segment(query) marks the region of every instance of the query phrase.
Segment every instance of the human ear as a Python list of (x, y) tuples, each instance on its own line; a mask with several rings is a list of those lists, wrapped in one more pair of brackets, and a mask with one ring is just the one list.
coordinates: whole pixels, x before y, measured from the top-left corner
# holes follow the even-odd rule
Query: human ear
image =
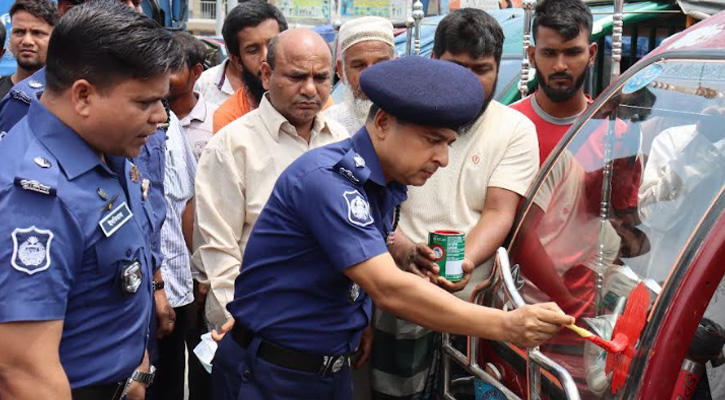
[(265, 90), (269, 90), (271, 85), (270, 83), (271, 81), (272, 69), (270, 65), (265, 61), (263, 61), (261, 65), (261, 75), (263, 86)]
[(88, 118), (91, 114), (93, 105), (98, 95), (98, 89), (85, 79), (81, 79), (74, 82), (70, 89), (70, 93), (71, 103), (76, 113), (83, 118)]

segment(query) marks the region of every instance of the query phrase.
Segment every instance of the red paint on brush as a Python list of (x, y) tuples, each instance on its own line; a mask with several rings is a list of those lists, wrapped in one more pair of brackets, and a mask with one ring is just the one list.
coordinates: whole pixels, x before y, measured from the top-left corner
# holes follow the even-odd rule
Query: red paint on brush
[(615, 325), (612, 336), (614, 337), (612, 344), (616, 344), (617, 347), (622, 346), (622, 350), (617, 352), (610, 352), (607, 358), (606, 363), (605, 370), (607, 374), (613, 373), (611, 389), (613, 395), (623, 387), (626, 381), (630, 365), (635, 353), (635, 347), (640, 337), (642, 331), (646, 322), (647, 311), (650, 303), (650, 294), (643, 282), (640, 282), (630, 293), (624, 312), (618, 319)]
[(616, 354), (617, 353), (621, 353), (626, 349), (627, 340), (626, 336), (620, 333), (614, 338), (616, 339), (612, 341), (608, 341), (598, 336), (593, 335), (586, 337), (586, 339), (610, 353)]

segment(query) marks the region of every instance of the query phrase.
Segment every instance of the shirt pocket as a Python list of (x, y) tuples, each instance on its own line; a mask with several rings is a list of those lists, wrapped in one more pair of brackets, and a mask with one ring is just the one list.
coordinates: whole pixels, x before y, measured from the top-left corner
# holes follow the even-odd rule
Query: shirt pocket
[(150, 261), (146, 249), (146, 241), (151, 239), (144, 236), (140, 229), (135, 229), (139, 223), (134, 219), (139, 217), (135, 215), (109, 237), (102, 236), (94, 245), (96, 259), (96, 273), (100, 280), (113, 283), (114, 293), (123, 294), (132, 294), (124, 291), (124, 271), (138, 261), (140, 285), (138, 291), (143, 290), (144, 283), (148, 282), (150, 270), (147, 265)]
[[(147, 176), (151, 183), (163, 186), (165, 161), (165, 143), (159, 142), (157, 138), (154, 142), (150, 141), (139, 156), (139, 160), (142, 164)], [(158, 132), (153, 136), (160, 135), (166, 135), (162, 132)]]

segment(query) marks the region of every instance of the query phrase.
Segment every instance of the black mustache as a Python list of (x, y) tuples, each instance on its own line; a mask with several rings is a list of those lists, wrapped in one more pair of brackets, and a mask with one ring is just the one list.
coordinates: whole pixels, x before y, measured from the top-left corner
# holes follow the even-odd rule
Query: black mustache
[(563, 78), (568, 79), (573, 81), (573, 76), (567, 73), (556, 73), (549, 76), (550, 81), (551, 80), (559, 78)]

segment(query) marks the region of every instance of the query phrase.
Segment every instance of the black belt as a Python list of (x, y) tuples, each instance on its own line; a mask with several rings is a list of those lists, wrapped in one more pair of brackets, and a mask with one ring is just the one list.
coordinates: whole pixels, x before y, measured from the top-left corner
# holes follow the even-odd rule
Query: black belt
[(72, 389), (72, 400), (120, 400), (123, 396), (126, 385), (125, 379), (124, 381), (113, 383), (97, 385), (93, 385)]
[[(345, 366), (350, 364), (350, 358), (347, 354), (342, 355), (324, 356), (306, 353), (284, 347), (262, 339), (258, 349), (258, 356), (267, 361), (276, 365), (297, 370), (317, 373), (323, 376), (329, 376), (340, 371)], [(231, 333), (234, 340), (242, 347), (246, 349), (255, 336), (247, 329), (236, 323)]]

